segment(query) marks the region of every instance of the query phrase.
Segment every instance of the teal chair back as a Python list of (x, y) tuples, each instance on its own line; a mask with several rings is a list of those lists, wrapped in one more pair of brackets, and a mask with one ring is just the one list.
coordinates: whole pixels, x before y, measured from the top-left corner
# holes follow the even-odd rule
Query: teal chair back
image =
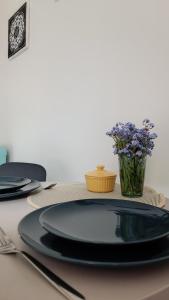
[(0, 147), (0, 165), (1, 165), (5, 163), (6, 163), (7, 159), (7, 149), (4, 147)]

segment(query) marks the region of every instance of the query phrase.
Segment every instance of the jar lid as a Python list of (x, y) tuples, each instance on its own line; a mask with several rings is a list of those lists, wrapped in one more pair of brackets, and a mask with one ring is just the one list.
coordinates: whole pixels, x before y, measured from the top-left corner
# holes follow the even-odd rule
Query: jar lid
[(86, 176), (93, 177), (111, 177), (116, 175), (116, 174), (110, 171), (108, 171), (104, 169), (104, 165), (97, 165), (96, 170), (92, 171), (86, 173)]

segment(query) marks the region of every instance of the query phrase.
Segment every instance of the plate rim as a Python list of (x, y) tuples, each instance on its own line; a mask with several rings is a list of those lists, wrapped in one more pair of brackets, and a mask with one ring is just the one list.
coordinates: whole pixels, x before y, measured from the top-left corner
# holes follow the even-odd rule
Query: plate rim
[(95, 245), (104, 245), (111, 246), (115, 245), (119, 246), (126, 245), (136, 245), (145, 243), (149, 243), (165, 237), (169, 235), (169, 231), (153, 237), (151, 238), (137, 240), (125, 242), (114, 242), (116, 243), (102, 241), (104, 242), (96, 241), (86, 240), (74, 237), (70, 235), (68, 235), (56, 229), (55, 229), (45, 222), (44, 223), (43, 217), (46, 212), (50, 210), (54, 207), (61, 206), (70, 205), (80, 201), (94, 201), (98, 200), (111, 202), (112, 201), (114, 202), (129, 203), (134, 206), (134, 205), (139, 206), (139, 205), (145, 207), (145, 206), (158, 211), (162, 211), (166, 213), (169, 219), (169, 212), (163, 208), (156, 207), (149, 204), (140, 202), (120, 199), (100, 198), (91, 198), (89, 199), (82, 199), (59, 203), (51, 205), (53, 207), (46, 208), (46, 210), (40, 215), (39, 220), (40, 223), (43, 228), (50, 233), (51, 233), (59, 237), (64, 238), (73, 242), (78, 242), (86, 244), (87, 243)]
[[(21, 189), (19, 189), (13, 192), (9, 193), (3, 193), (1, 194), (0, 192), (0, 203), (1, 201), (10, 200), (8, 201), (12, 200), (16, 200), (15, 199), (24, 195), (26, 195), (35, 190), (38, 189), (41, 185), (39, 181), (31, 179), (31, 182), (29, 183), (25, 186), (21, 187)], [(22, 190), (22, 188), (26, 188), (24, 187), (31, 185), (33, 183), (35, 186), (26, 191)]]
[[(151, 265), (156, 263), (160, 263), (169, 260), (169, 240), (168, 243), (168, 253), (167, 255), (159, 256), (155, 258), (152, 259), (151, 257), (148, 259), (131, 261), (127, 262), (122, 261), (124, 262), (106, 261), (108, 262), (102, 261), (95, 261), (83, 259), (76, 258), (72, 258), (67, 255), (68, 256), (62, 256), (59, 252), (48, 247), (43, 244), (39, 244), (27, 235), (23, 233), (22, 232), (22, 227), (26, 219), (30, 217), (30, 215), (34, 215), (35, 216), (38, 212), (42, 211), (47, 207), (42, 207), (42, 208), (35, 210), (23, 217), (18, 226), (18, 230), (20, 237), (25, 243), (26, 244), (42, 254), (62, 262), (71, 263), (84, 266), (88, 266), (100, 268), (118, 268), (118, 269), (122, 268), (143, 267), (141, 266)], [(39, 225), (40, 227), (40, 223), (38, 221)], [(42, 228), (44, 232), (46, 231)], [(54, 205), (49, 205), (52, 206)]]
[(25, 176), (26, 177), (22, 176), (0, 176), (0, 187), (1, 185), (1, 179), (3, 178), (5, 183), (5, 181), (7, 182), (9, 181), (7, 180), (12, 181), (12, 177), (14, 179), (19, 179), (23, 181), (28, 181), (26, 182), (19, 183), (15, 186), (8, 187), (2, 188), (0, 188), (0, 195), (2, 192), (2, 194), (6, 192), (4, 191), (14, 191), (19, 189), (30, 183), (31, 183), (31, 179)]

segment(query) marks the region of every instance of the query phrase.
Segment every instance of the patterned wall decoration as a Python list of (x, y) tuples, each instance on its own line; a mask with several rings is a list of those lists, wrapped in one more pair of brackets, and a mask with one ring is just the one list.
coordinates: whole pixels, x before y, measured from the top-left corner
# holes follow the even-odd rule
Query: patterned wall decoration
[(8, 21), (8, 58), (12, 58), (18, 54), (20, 54), (24, 50), (28, 48), (29, 21), (29, 2), (27, 1), (14, 13)]

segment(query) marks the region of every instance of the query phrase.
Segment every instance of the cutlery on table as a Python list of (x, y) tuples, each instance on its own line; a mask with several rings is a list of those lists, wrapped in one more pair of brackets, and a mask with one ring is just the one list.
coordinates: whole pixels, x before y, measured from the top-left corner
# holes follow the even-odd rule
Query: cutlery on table
[(14, 243), (7, 235), (0, 226), (0, 254), (12, 254), (17, 253), (21, 255), (27, 261), (49, 281), (56, 289), (58, 291), (68, 299), (70, 300), (81, 299), (85, 300), (85, 297), (79, 292), (74, 288), (67, 283), (62, 279), (51, 271), (44, 265), (36, 259), (29, 254), (24, 251), (17, 249)]
[(44, 188), (42, 184), (43, 189), (45, 190), (53, 188), (57, 183), (49, 183), (51, 184), (47, 184), (46, 187), (44, 184)]

